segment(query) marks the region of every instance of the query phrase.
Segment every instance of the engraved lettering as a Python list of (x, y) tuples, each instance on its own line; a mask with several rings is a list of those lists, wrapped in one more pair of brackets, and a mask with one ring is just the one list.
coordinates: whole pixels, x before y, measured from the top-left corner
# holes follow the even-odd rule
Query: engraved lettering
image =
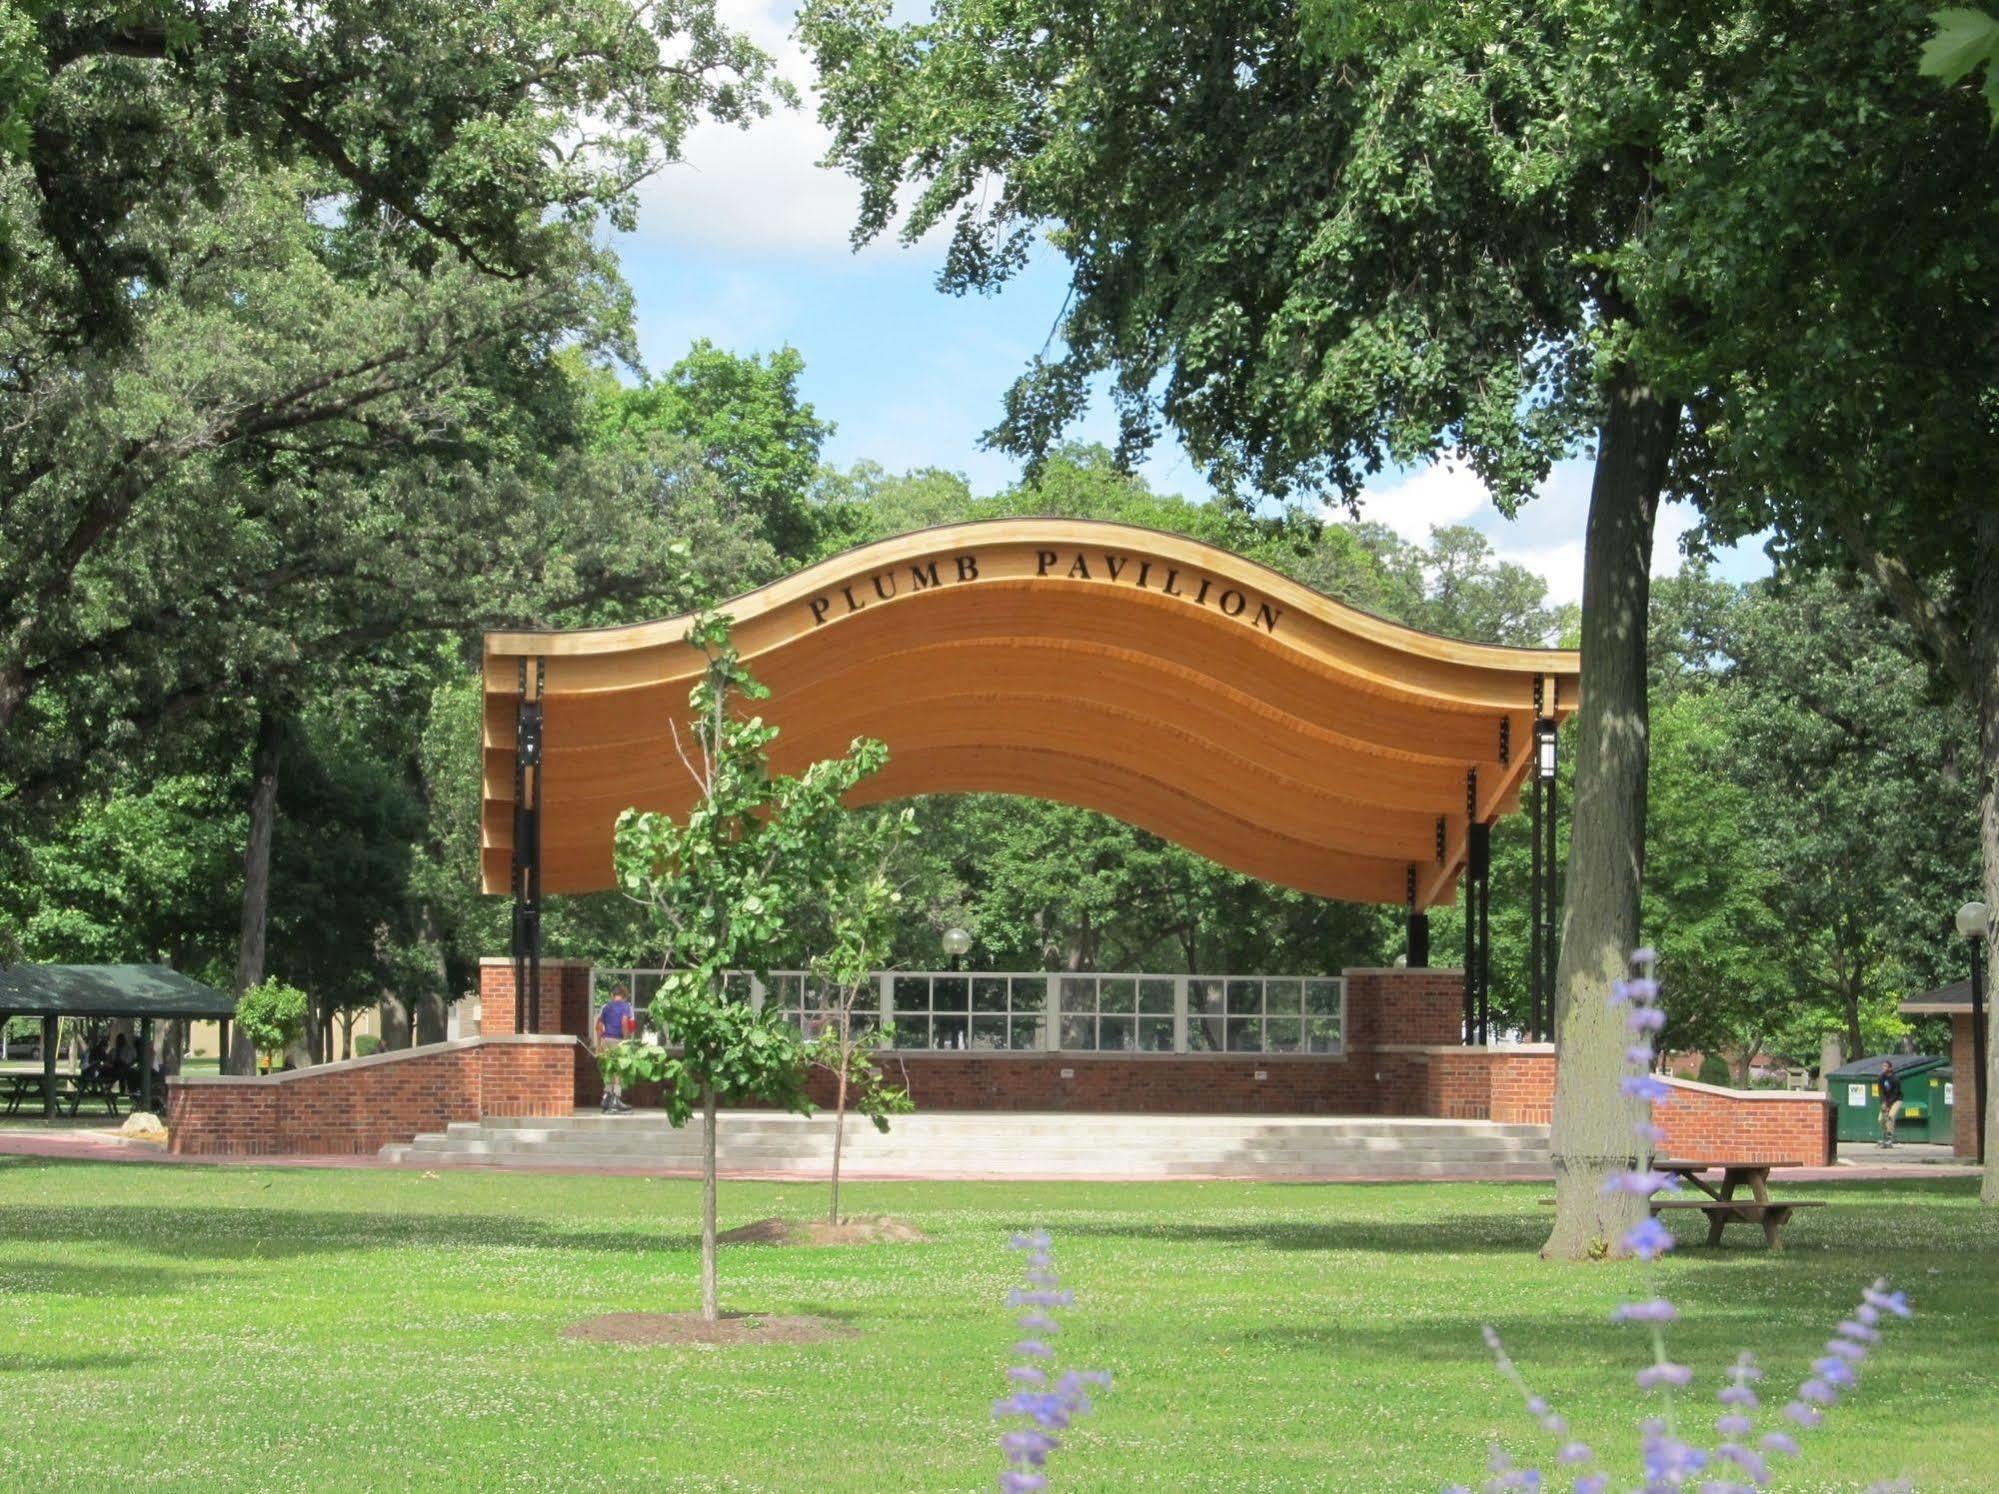
[[(894, 597), (897, 593), (897, 582), (893, 572), (878, 573), (872, 577), (872, 585), (878, 599), (885, 601)], [(887, 590), (883, 589), (885, 577), (887, 582)]]
[[(1246, 605), (1246, 598), (1238, 591), (1231, 589), (1223, 592), (1218, 600), (1219, 607), (1227, 615), (1233, 617), (1241, 615)], [(1233, 598), (1233, 606), (1230, 605)]]
[(815, 627), (822, 624), (826, 619), (826, 614), (830, 605), (829, 598), (822, 596), (812, 599), (808, 604), (812, 612)]
[(1177, 568), (1171, 568), (1168, 573), (1162, 588), (1165, 594), (1178, 597), (1185, 595), (1176, 589), (1175, 584), (1177, 577)]
[(910, 570), (914, 591), (920, 591), (940, 584), (937, 568), (937, 562), (933, 561), (923, 566), (911, 565)]
[(857, 601), (853, 595), (851, 586), (842, 586), (842, 592), (848, 604), (849, 613), (863, 610), (865, 604)]
[(964, 582), (978, 579), (979, 571), (976, 555), (960, 555), (955, 558), (958, 581)]
[(1107, 553), (1104, 557), (1104, 564), (1112, 582), (1117, 582), (1122, 571), (1128, 564), (1128, 559)]
[(1076, 579), (1091, 580), (1091, 575), (1084, 556), (1078, 551), (1067, 574), (1069, 578)]
[(1259, 602), (1256, 623), (1268, 633), (1274, 634), (1281, 611), (1266, 603)]
[(1200, 590), (1194, 599), (1197, 605), (1204, 605), (1211, 583), (1211, 578), (1203, 577), (1201, 581)]
[(1058, 558), (1057, 552), (1050, 550), (1038, 550), (1037, 555), (1037, 576), (1046, 576), (1050, 567), (1054, 565)]
[(1149, 573), (1150, 561), (1142, 561), (1140, 573), (1135, 584), (1141, 588), (1146, 588)]

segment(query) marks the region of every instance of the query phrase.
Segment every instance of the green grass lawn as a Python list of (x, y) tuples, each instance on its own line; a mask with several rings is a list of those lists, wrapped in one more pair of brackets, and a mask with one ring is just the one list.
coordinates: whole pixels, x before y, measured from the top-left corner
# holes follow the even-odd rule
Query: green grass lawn
[[(682, 1310), (695, 1304), (697, 1184), (630, 1179), (6, 1162), (0, 1163), (0, 1487), (83, 1489), (615, 1488), (877, 1490), (990, 1488), (997, 1467), (990, 1416), (1013, 1336), (1001, 1302), (1019, 1263), (1002, 1245), (1011, 1229), (1045, 1224), (1077, 1300), (1060, 1343), (1071, 1363), (1113, 1371), (1117, 1384), (1059, 1458), (1059, 1489), (1421, 1490), (1479, 1477), (1490, 1438), (1529, 1453), (1540, 1445), (1479, 1344), (1480, 1324), (1495, 1323), (1526, 1375), (1629, 1472), (1639, 1333), (1607, 1322), (1610, 1307), (1638, 1286), (1635, 1267), (1539, 1264), (1545, 1186), (854, 1184), (852, 1211), (894, 1213), (929, 1232), (931, 1244), (818, 1250), (736, 1247), (721, 1260), (725, 1307), (838, 1316), (859, 1337), (811, 1346), (629, 1348), (564, 1340), (562, 1326), (608, 1310)], [(1700, 1372), (1690, 1416), (1705, 1424), (1719, 1372), (1742, 1346), (1756, 1347), (1780, 1396), (1872, 1275), (1891, 1273), (1917, 1305), (1779, 1488), (1848, 1489), (1905, 1472), (1923, 1489), (1999, 1488), (1999, 1215), (1980, 1211), (1967, 1182), (1825, 1187), (1837, 1207), (1799, 1218), (1782, 1257), (1743, 1244), (1668, 1258), (1665, 1284), (1686, 1315), (1671, 1343)], [(724, 1226), (775, 1213), (810, 1218), (824, 1203), (814, 1186), (724, 1184)]]

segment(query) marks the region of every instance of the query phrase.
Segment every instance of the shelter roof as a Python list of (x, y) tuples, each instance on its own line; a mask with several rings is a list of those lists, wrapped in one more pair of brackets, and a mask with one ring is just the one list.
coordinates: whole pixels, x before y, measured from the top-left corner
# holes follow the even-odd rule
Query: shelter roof
[(0, 967), (0, 1015), (226, 1019), (234, 1014), (237, 999), (165, 966), (148, 964), (86, 965), (15, 964)]
[[(1008, 519), (923, 530), (847, 551), (725, 604), (743, 660), (773, 692), (759, 712), (779, 728), (772, 768), (792, 774), (868, 735), (888, 745), (889, 765), (854, 794), (856, 803), (934, 793), (985, 791), (1030, 795), (1103, 811), (1256, 877), (1335, 899), (1427, 907), (1450, 898), (1469, 858), (1470, 830), (1517, 808), (1537, 718), (1564, 719), (1578, 704), (1580, 660), (1576, 652), (1477, 645), (1419, 632), (1350, 608), (1266, 567), (1183, 536), (1089, 520)], [(687, 741), (687, 695), (701, 668), (683, 616), (631, 627), (486, 635), (482, 883), (491, 893), (509, 889), (513, 854), (517, 708), (524, 695), (541, 700), (540, 846), (544, 893), (612, 888), (612, 822), (626, 807), (682, 813), (694, 794), (673, 737)]]
[(1971, 980), (1967, 977), (1901, 1002), (1897, 1008), (1903, 1015), (1936, 1015), (1970, 1011), (1971, 999)]

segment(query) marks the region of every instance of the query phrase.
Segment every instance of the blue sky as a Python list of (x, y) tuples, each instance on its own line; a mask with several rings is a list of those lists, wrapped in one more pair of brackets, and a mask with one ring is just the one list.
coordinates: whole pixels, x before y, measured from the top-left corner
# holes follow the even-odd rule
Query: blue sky
[[(638, 229), (617, 244), (637, 300), (640, 347), (649, 368), (665, 368), (699, 336), (738, 352), (764, 352), (789, 342), (805, 358), (804, 394), (837, 428), (825, 455), (840, 465), (868, 457), (893, 470), (932, 465), (964, 473), (980, 492), (1003, 487), (1017, 475), (1012, 459), (979, 449), (977, 437), (994, 423), (1004, 389), (1048, 338), (1067, 280), (1050, 255), (996, 298), (949, 297), (933, 288), (940, 246), (874, 244), (856, 255), (847, 244), (858, 194), (846, 177), (815, 165), (827, 141), (811, 110), (808, 66), (788, 36), (793, 5), (783, 0), (722, 0), (723, 17), (765, 45), (807, 96), (807, 104), (740, 131), (703, 125), (687, 141), (686, 160), (646, 185)], [(1501, 516), (1471, 474), (1437, 467), (1382, 478), (1364, 511), (1419, 541), (1434, 523), (1471, 523), (1489, 536), (1497, 552), (1543, 574), (1556, 602), (1578, 599), (1589, 467), (1576, 460), (1561, 465), (1516, 521)], [(1209, 496), (1203, 477), (1170, 442), (1156, 452), (1144, 472), (1154, 487), (1196, 499)], [(1691, 514), (1671, 508), (1660, 519), (1654, 570), (1676, 570)], [(1752, 544), (1720, 557), (1722, 574), (1742, 580), (1768, 570), (1760, 550)], [(1097, 410), (1078, 436), (1109, 441), (1114, 429), (1108, 410)]]

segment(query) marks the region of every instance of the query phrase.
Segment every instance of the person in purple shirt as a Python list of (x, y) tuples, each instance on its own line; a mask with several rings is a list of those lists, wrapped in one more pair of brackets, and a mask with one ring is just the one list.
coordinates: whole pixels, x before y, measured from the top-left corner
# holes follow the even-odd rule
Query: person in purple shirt
[[(634, 1011), (623, 985), (613, 987), (610, 999), (599, 1010), (596, 1023), (598, 1049), (621, 1041), (633, 1034), (636, 1024)], [(607, 1077), (602, 1107), (605, 1113), (625, 1113), (632, 1108), (623, 1101), (621, 1080), (614, 1075)]]

